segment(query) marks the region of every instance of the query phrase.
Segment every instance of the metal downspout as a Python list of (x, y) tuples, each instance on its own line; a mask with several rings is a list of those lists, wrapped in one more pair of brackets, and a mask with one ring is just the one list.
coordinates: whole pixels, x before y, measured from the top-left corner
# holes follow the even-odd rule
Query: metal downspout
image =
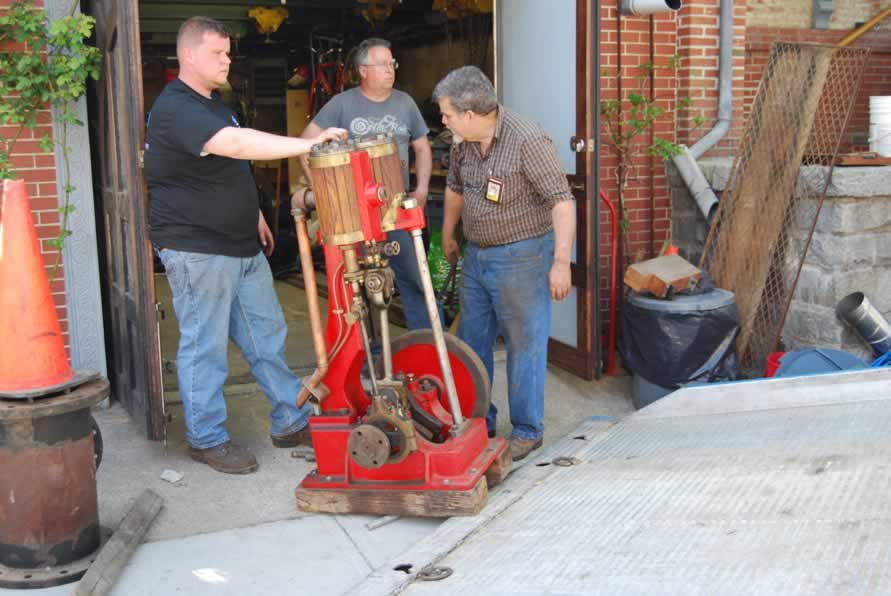
[(681, 153), (671, 158), (701, 211), (710, 225), (716, 209), (718, 200), (704, 176), (696, 160), (721, 140), (729, 129), (732, 111), (732, 52), (734, 17), (734, 0), (720, 0), (719, 57), (719, 88), (717, 120), (713, 128), (690, 148), (680, 144)]

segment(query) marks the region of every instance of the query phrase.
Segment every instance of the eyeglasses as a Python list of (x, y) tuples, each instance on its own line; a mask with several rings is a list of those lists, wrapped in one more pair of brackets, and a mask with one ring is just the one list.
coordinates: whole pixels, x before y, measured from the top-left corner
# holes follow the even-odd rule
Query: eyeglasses
[(386, 69), (393, 67), (393, 70), (398, 70), (400, 64), (395, 60), (391, 60), (390, 62), (377, 64), (362, 64), (362, 66), (371, 67), (380, 67)]

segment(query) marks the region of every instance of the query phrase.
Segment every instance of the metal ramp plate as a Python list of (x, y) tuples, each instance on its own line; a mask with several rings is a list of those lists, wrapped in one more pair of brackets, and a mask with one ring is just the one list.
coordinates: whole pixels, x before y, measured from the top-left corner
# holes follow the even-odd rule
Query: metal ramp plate
[[(557, 467), (487, 523), (473, 530), (458, 547), (438, 558), (436, 565), (451, 567), (453, 574), (438, 582), (413, 581), (403, 592), (412, 595), (455, 593), (478, 594), (792, 594), (891, 593), (891, 371), (870, 371), (862, 373), (724, 385), (719, 388), (724, 408), (714, 398), (714, 387), (681, 390), (658, 407), (644, 410), (622, 421), (599, 440), (583, 444), (573, 455), (581, 461), (569, 467)], [(501, 490), (511, 490), (510, 478)]]

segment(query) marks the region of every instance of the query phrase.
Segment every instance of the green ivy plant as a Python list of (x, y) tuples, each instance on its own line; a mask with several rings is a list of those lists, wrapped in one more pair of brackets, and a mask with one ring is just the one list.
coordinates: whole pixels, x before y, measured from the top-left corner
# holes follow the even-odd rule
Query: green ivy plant
[[(657, 121), (672, 114), (677, 115), (677, 108), (688, 108), (692, 101), (687, 97), (677, 98), (675, 107), (663, 107), (666, 97), (650, 93), (651, 74), (661, 70), (677, 71), (682, 57), (678, 55), (671, 56), (665, 66), (658, 66), (652, 63), (640, 65), (641, 73), (637, 78), (637, 88), (624, 99), (605, 100), (600, 102), (601, 119), (604, 131), (603, 142), (614, 150), (618, 159), (616, 171), (620, 215), (619, 224), (623, 250), (626, 259), (630, 256), (628, 236), (630, 222), (625, 204), (625, 195), (629, 183), (637, 179), (636, 160), (643, 155), (650, 155), (666, 160), (681, 152), (680, 146), (672, 141), (654, 136), (651, 141), (643, 136), (654, 127)], [(693, 117), (694, 127), (700, 127), (704, 120), (701, 114)], [(602, 76), (608, 76), (609, 72), (603, 71)]]
[[(50, 23), (45, 11), (35, 7), (34, 0), (19, 0), (0, 14), (0, 98), (0, 125), (13, 127), (15, 131), (11, 137), (0, 136), (0, 179), (14, 179), (17, 174), (10, 160), (16, 144), (26, 129), (34, 130), (38, 123), (39, 113), (51, 107), (56, 108), (58, 116), (56, 131), (64, 168), (63, 181), (64, 196), (59, 211), (61, 215), (60, 234), (47, 242), (60, 250), (50, 278), (55, 279), (65, 239), (72, 234), (68, 227), (68, 218), (73, 209), (69, 199), (75, 189), (70, 183), (69, 149), (67, 142), (69, 125), (83, 125), (74, 111), (75, 102), (85, 94), (88, 78), (99, 79), (102, 52), (88, 43), (94, 24), (94, 18), (75, 13), (80, 1), (74, 0), (67, 16)], [(52, 152), (55, 142), (48, 134), (38, 139), (43, 152)]]

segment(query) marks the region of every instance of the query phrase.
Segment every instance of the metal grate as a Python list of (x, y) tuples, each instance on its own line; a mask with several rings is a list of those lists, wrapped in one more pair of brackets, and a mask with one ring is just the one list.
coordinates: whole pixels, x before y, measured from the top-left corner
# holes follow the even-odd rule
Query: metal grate
[(774, 42), (734, 164), (706, 243), (700, 265), (710, 273), (718, 286), (735, 292), (741, 327), (737, 348), (743, 370), (749, 374), (762, 374), (768, 354), (776, 349), (787, 312), (832, 173), (832, 166), (846, 127), (868, 55), (868, 50)]

